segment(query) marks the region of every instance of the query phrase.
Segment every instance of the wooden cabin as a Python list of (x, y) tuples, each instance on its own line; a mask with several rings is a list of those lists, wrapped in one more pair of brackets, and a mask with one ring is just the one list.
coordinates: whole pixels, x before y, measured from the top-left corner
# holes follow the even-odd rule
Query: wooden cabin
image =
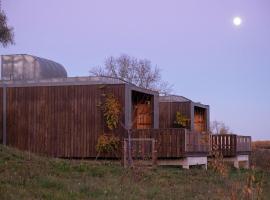
[(182, 96), (170, 95), (172, 96), (160, 96), (159, 99), (159, 127), (162, 128), (180, 128), (177, 126), (176, 119), (177, 113), (180, 113), (186, 120), (186, 126), (181, 128), (186, 128), (193, 131), (200, 132), (208, 132), (210, 129), (210, 124), (209, 107), (210, 106), (199, 103), (194, 102), (191, 100)]
[(140, 88), (134, 85), (118, 79), (106, 77), (79, 77), (73, 78), (61, 78), (34, 80), (18, 80), (2, 81), (0, 91), (0, 111), (1, 113), (0, 138), (3, 143), (23, 150), (56, 157), (83, 158), (97, 157), (96, 146), (99, 135), (110, 131), (106, 126), (104, 119), (103, 113), (99, 105), (106, 94), (113, 94), (119, 101), (121, 105), (121, 115), (120, 119), (121, 125), (113, 132), (121, 137), (123, 136), (124, 129), (137, 128), (143, 129), (148, 128), (159, 128), (158, 114), (159, 110), (158, 103), (158, 93), (153, 91)]
[[(165, 146), (169, 142), (171, 146), (176, 146), (180, 141), (184, 140), (184, 144), (185, 148), (181, 151), (185, 156), (188, 164), (190, 157), (194, 160), (189, 163), (193, 162), (198, 163), (201, 161), (207, 162), (207, 155), (211, 160), (212, 156), (211, 152), (219, 151), (224, 156), (224, 161), (233, 162), (235, 167), (239, 169), (239, 163), (244, 163), (244, 167), (249, 168), (249, 156), (251, 152), (251, 136), (241, 136), (233, 134), (221, 135), (209, 135), (210, 129), (209, 110), (209, 106), (199, 103), (194, 102), (182, 96), (170, 95), (172, 96), (159, 96), (159, 124), (160, 130), (164, 129), (173, 128), (168, 137), (158, 136), (162, 142), (166, 139)], [(168, 149), (164, 147), (158, 155), (164, 155), (163, 152), (165, 149), (165, 155), (173, 155), (172, 158), (179, 158), (180, 155), (172, 151), (166, 154)], [(176, 123), (177, 114), (181, 116), (182, 120), (186, 120), (185, 127), (179, 128)], [(182, 140), (177, 138), (180, 137), (179, 132), (174, 136), (171, 135), (176, 132), (183, 131), (181, 128), (185, 128), (186, 134), (182, 136)], [(204, 135), (209, 138), (209, 141), (205, 140), (199, 135)], [(197, 156), (197, 160), (193, 158)], [(204, 142), (201, 141), (206, 141), (206, 145)], [(200, 133), (207, 133), (205, 134)]]
[[(55, 157), (68, 158), (95, 158), (98, 154), (96, 147), (99, 136), (107, 133), (116, 135), (124, 145), (127, 138), (127, 130), (132, 133), (131, 138), (134, 143), (131, 146), (132, 152), (131, 156), (138, 152), (141, 158), (151, 152), (152, 158), (156, 157), (159, 165), (181, 165), (186, 169), (191, 165), (203, 165), (207, 168), (207, 157), (211, 148), (216, 147), (226, 156), (233, 160), (237, 164), (239, 160), (244, 161), (248, 160), (247, 156), (251, 149), (251, 138), (242, 136), (209, 136), (209, 106), (194, 102), (184, 97), (175, 95), (167, 96), (161, 96), (156, 92), (138, 87), (122, 80), (109, 77), (68, 77), (64, 67), (57, 63), (34, 56), (22, 54), (16, 55), (1, 56), (1, 68), (0, 105), (0, 142), (19, 149), (31, 152)], [(101, 105), (109, 94), (113, 95), (119, 102), (121, 106), (119, 125), (112, 132), (107, 126)], [(112, 158), (117, 158), (113, 154), (101, 156)], [(124, 161), (127, 154), (124, 154)]]

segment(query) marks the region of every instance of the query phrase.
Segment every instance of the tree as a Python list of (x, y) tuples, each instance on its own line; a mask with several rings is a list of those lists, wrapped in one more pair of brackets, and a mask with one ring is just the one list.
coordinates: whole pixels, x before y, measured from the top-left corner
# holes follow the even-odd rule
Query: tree
[(224, 122), (217, 121), (213, 121), (211, 124), (211, 133), (214, 134), (230, 134), (231, 132), (230, 133), (230, 128), (224, 124)]
[(118, 57), (109, 57), (105, 59), (105, 63), (104, 67), (94, 67), (90, 70), (90, 74), (97, 76), (107, 76), (112, 77), (119, 78), (123, 80), (134, 84), (137, 86), (157, 91), (163, 94), (167, 94), (171, 92), (172, 86), (168, 84), (168, 82), (162, 80), (161, 75), (161, 70), (157, 67), (153, 67), (150, 61), (146, 59), (138, 59), (124, 54)]
[(5, 47), (9, 44), (14, 44), (14, 37), (13, 28), (7, 25), (7, 18), (4, 12), (0, 10), (0, 44), (4, 47)]

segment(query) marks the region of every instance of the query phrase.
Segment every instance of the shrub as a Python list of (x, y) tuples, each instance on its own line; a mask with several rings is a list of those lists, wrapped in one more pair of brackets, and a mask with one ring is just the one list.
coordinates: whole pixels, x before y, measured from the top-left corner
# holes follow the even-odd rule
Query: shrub
[(106, 98), (103, 107), (104, 116), (106, 121), (107, 126), (110, 130), (114, 130), (112, 129), (117, 128), (119, 121), (121, 111), (121, 107), (120, 103), (115, 97), (113, 94), (109, 94), (105, 96), (107, 97)]
[(174, 121), (174, 125), (178, 128), (184, 128), (188, 127), (188, 125), (189, 119), (179, 112), (176, 112), (176, 120)]
[(115, 153), (119, 148), (120, 142), (119, 138), (113, 135), (103, 134), (99, 136), (97, 146), (96, 144), (96, 149), (98, 153), (98, 157), (100, 153)]

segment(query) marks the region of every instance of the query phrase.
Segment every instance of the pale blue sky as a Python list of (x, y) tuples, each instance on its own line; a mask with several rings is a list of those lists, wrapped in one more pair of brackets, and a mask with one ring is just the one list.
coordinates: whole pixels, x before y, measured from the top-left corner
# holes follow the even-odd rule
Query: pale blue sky
[[(270, 0), (153, 0), (56, 0), (39, 1), (35, 0), (2, 0), (2, 6), (9, 18), (9, 24), (14, 25), (16, 45), (0, 50), (0, 54), (27, 53), (54, 60), (64, 65), (67, 69), (70, 76), (86, 76), (91, 66), (101, 65), (107, 56), (117, 56), (123, 53), (140, 58), (146, 58), (151, 60), (153, 64), (161, 67), (163, 78), (174, 85), (174, 92), (200, 102), (211, 105), (211, 120), (217, 120), (224, 121), (237, 134), (252, 135), (253, 139), (270, 139), (270, 11)], [(239, 27), (234, 27), (232, 21), (234, 16), (241, 16), (244, 23)]]

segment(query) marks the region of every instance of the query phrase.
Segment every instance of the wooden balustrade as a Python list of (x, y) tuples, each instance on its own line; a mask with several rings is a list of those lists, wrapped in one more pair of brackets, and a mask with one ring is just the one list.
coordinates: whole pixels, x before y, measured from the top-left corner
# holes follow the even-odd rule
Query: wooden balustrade
[(154, 138), (156, 141), (156, 146), (157, 154), (158, 158), (177, 158), (184, 157), (188, 155), (199, 155), (203, 154), (207, 155), (209, 151), (209, 147), (210, 141), (209, 143), (210, 134), (204, 134), (187, 130), (187, 129), (176, 128), (174, 129), (136, 129), (132, 130), (131, 137), (134, 138)]
[(179, 128), (171, 128), (167, 129), (135, 129), (131, 131), (132, 138), (154, 138), (156, 142), (157, 158), (179, 158), (187, 156), (197, 156), (204, 155), (208, 154), (210, 150), (215, 151), (220, 151), (224, 157), (232, 157), (238, 155), (244, 154), (245, 155), (251, 152), (251, 136), (238, 136), (234, 134), (215, 135), (211, 135), (188, 130)]
[(251, 137), (249, 136), (237, 136), (237, 147), (236, 145), (237, 153), (240, 154), (245, 154), (251, 152)]
[(210, 146), (210, 134), (204, 133), (202, 133), (194, 132), (186, 130), (186, 134), (185, 137), (186, 141), (185, 142), (186, 148), (185, 150), (186, 154), (204, 154), (209, 152)]
[(251, 151), (251, 137), (249, 136), (238, 136), (234, 134), (224, 134), (222, 135), (212, 135), (212, 142), (211, 140), (212, 151), (220, 151), (224, 157), (231, 157), (242, 154), (249, 154)]

